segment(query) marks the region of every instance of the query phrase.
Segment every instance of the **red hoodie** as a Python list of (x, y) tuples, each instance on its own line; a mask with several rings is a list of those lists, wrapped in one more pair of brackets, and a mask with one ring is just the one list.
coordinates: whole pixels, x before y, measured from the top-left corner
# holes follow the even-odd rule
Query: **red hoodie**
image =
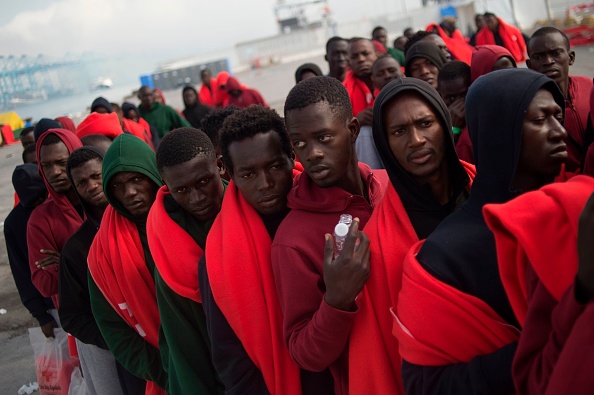
[(448, 50), (452, 55), (454, 59), (462, 61), (469, 65), (471, 64), (472, 48), (465, 40), (461, 32), (457, 28), (453, 33), (451, 37), (443, 30), (439, 24), (431, 23), (426, 28), (427, 32), (437, 31), (438, 35), (444, 40)]
[[(35, 262), (47, 256), (39, 251), (43, 249), (52, 250), (60, 252), (68, 239), (82, 224), (84, 219), (77, 211), (66, 195), (56, 193), (47, 181), (43, 172), (39, 166), (39, 173), (45, 184), (49, 194), (49, 198), (34, 210), (27, 225), (27, 242), (32, 281), (44, 297), (52, 297), (54, 304), (58, 308), (58, 264), (44, 269), (37, 268)], [(56, 134), (68, 148), (69, 153), (82, 146), (81, 142), (75, 134), (68, 130), (62, 129), (51, 129), (40, 136), (36, 144), (36, 158), (40, 166), (40, 148), (43, 141), (49, 134)]]
[(348, 359), (347, 344), (352, 324), (357, 311), (349, 312), (335, 309), (324, 302), (325, 286), (323, 280), (323, 263), (325, 239), (325, 233), (332, 234), (341, 214), (347, 213), (360, 219), (360, 228), (364, 227), (371, 215), (373, 208), (380, 202), (389, 183), (387, 174), (383, 169), (372, 172), (368, 165), (359, 162), (359, 170), (367, 188), (371, 206), (363, 196), (353, 195), (339, 187), (319, 188), (306, 173), (302, 173), (288, 196), (288, 205), (292, 210), (280, 225), (271, 248), (272, 265), (280, 304), (284, 317), (283, 324), (284, 338), (292, 358), (301, 368), (312, 371), (322, 371), (329, 366), (334, 378), (336, 395), (348, 395)]
[(586, 154), (583, 149), (585, 131), (588, 123), (588, 116), (590, 113), (590, 94), (592, 90), (593, 84), (592, 78), (581, 76), (569, 76), (567, 95), (565, 102), (565, 109), (564, 126), (568, 133), (567, 145), (568, 155), (566, 162), (566, 170), (570, 172), (577, 172), (581, 167), (582, 163), (585, 159)]
[(471, 68), (471, 83), (481, 76), (490, 73), (493, 69), (494, 64), (502, 57), (508, 57), (517, 68), (516, 63), (511, 53), (505, 48), (498, 45), (483, 45), (476, 47), (476, 50), (472, 53)]
[(204, 104), (208, 106), (215, 107), (216, 103), (215, 102), (215, 97), (218, 86), (217, 79), (211, 76), (210, 84), (210, 88), (203, 83), (199, 91), (198, 96), (200, 103)]
[(234, 106), (240, 108), (244, 108), (250, 105), (255, 104), (259, 104), (267, 107), (268, 105), (264, 99), (259, 92), (253, 89), (248, 88), (239, 83), (237, 79), (233, 77), (229, 77), (226, 86), (226, 91), (229, 92), (233, 90), (237, 90), (242, 92), (239, 97), (235, 97), (230, 94), (227, 102), (227, 106)]

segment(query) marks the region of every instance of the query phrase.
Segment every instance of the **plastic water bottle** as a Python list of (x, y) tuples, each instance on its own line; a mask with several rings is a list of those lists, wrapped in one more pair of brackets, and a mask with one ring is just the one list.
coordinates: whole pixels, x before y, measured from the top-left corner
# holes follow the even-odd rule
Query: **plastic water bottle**
[(334, 259), (336, 259), (344, 248), (345, 241), (351, 224), (352, 224), (352, 216), (349, 214), (342, 214), (338, 223), (335, 227), (334, 232), (334, 240), (335, 244), (334, 251)]

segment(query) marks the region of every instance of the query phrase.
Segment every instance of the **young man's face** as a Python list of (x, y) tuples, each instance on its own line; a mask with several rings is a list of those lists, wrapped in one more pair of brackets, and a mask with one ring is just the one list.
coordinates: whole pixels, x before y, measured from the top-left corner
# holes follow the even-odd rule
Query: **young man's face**
[(204, 84), (208, 86), (210, 86), (211, 79), (212, 77), (211, 73), (207, 70), (205, 70), (201, 72), (201, 79)]
[(153, 105), (155, 101), (153, 93), (151, 89), (147, 87), (145, 87), (140, 90), (138, 94), (138, 97), (141, 102), (141, 105), (145, 108), (151, 108)]
[(34, 133), (29, 133), (25, 135), (21, 135), (20, 139), (22, 144), (23, 148), (25, 148), (30, 145), (35, 144)]
[(230, 158), (233, 165), (231, 176), (233, 181), (244, 198), (260, 215), (271, 215), (281, 213), (286, 207), (286, 197), (292, 186), (292, 171), (294, 164), (283, 149), (279, 135), (274, 131), (267, 131), (239, 141), (232, 142), (228, 148)]
[(105, 207), (108, 203), (102, 189), (102, 162), (97, 159), (93, 159), (71, 170), (71, 175), (72, 181), (80, 198), (86, 203), (95, 207)]
[(349, 44), (348, 50), (349, 56), (349, 64), (355, 75), (360, 78), (365, 78), (370, 75), (373, 64), (377, 59), (377, 55), (373, 43), (368, 40), (359, 40)]
[(126, 118), (133, 120), (134, 122), (138, 123), (139, 119), (139, 115), (138, 114), (134, 109), (129, 109), (126, 115)]
[(568, 134), (562, 125), (563, 119), (563, 112), (561, 108), (555, 101), (550, 91), (542, 89), (537, 92), (525, 113), (522, 131), (522, 139), (520, 157), (516, 174), (537, 178), (558, 176), (562, 164), (567, 158), (565, 139)]
[(331, 70), (335, 70), (339, 69), (343, 70), (348, 67), (348, 44), (346, 40), (339, 40), (331, 43), (328, 49), (328, 53), (326, 55), (326, 59), (329, 63), (329, 67)]
[(420, 185), (427, 182), (428, 178), (438, 172), (446, 159), (445, 140), (446, 133), (435, 110), (423, 99), (419, 95), (412, 93), (403, 93), (390, 101), (384, 108), (383, 121), (390, 148), (400, 165), (417, 180)]
[(39, 165), (45, 177), (52, 188), (56, 193), (63, 194), (67, 192), (71, 187), (70, 181), (68, 179), (66, 169), (66, 163), (69, 156), (69, 152), (67, 146), (62, 142), (54, 144), (41, 146), (40, 151), (40, 161)]
[(444, 41), (439, 35), (435, 34), (430, 34), (423, 38), (423, 41), (427, 41), (432, 42), (438, 46), (438, 47), (446, 57), (447, 61), (451, 61), (451, 55)]
[(449, 106), (456, 100), (465, 98), (471, 82), (464, 77), (460, 77), (452, 80), (444, 80), (439, 83), (439, 92), (446, 105)]
[(384, 45), (385, 46), (386, 46), (387, 40), (387, 31), (384, 29), (378, 29), (378, 30), (374, 32), (373, 37), (374, 40), (378, 41)]
[(529, 57), (526, 63), (529, 68), (545, 75), (554, 80), (557, 84), (561, 83), (565, 83), (569, 75), (569, 66), (573, 64), (575, 60), (575, 52), (568, 50), (563, 36), (558, 33), (551, 33), (540, 37), (536, 37), (530, 40), (530, 45), (528, 49)]
[(185, 105), (189, 107), (193, 106), (197, 101), (197, 95), (195, 91), (191, 89), (187, 89), (183, 91), (183, 97)]
[(380, 90), (391, 81), (402, 76), (401, 73), (400, 66), (396, 60), (390, 56), (386, 56), (377, 60), (372, 69), (372, 80), (376, 88)]
[(438, 88), (438, 81), (439, 69), (432, 62), (425, 58), (421, 57), (415, 57), (411, 62), (409, 67), (410, 73), (410, 77), (419, 79), (424, 81), (430, 84), (436, 89)]
[(146, 218), (151, 207), (155, 199), (158, 188), (156, 184), (145, 175), (137, 172), (118, 172), (109, 181), (108, 189), (111, 195), (130, 212), (132, 216), (139, 219)]
[(318, 186), (325, 188), (337, 185), (340, 186), (350, 165), (354, 159), (354, 142), (359, 132), (359, 124), (356, 118), (344, 119), (326, 102), (320, 102), (301, 109), (292, 110), (286, 114), (286, 123), (295, 153), (308, 174)]
[(174, 199), (182, 208), (193, 216), (197, 221), (202, 222), (214, 219), (220, 210), (223, 196), (223, 187), (220, 177), (221, 170), (214, 155), (199, 154), (189, 161), (175, 166), (165, 167), (161, 170), (161, 175), (171, 194)]

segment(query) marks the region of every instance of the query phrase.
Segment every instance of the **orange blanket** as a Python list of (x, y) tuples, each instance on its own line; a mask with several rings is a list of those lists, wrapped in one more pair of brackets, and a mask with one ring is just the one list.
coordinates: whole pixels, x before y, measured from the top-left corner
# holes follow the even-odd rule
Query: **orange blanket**
[[(506, 23), (500, 18), (498, 18), (499, 22), (499, 28), (498, 32), (503, 42), (505, 48), (509, 50), (517, 63), (521, 63), (527, 59), (526, 54), (526, 44), (520, 30), (513, 26)], [(494, 34), (490, 31), (486, 25), (476, 34), (476, 45), (496, 45)]]
[(164, 200), (170, 193), (167, 187), (163, 186), (159, 190), (148, 216), (147, 223), (147, 237), (152, 256), (159, 273), (167, 285), (178, 294), (201, 304), (198, 277), (198, 261), (203, 256), (203, 251), (191, 236), (173, 220), (165, 210)]
[(438, 25), (440, 24), (432, 23), (426, 27), (426, 31), (430, 32), (436, 30), (441, 38), (443, 39), (449, 51), (452, 55), (454, 59), (462, 61), (469, 65), (471, 64), (472, 53), (474, 48), (468, 44), (465, 40), (461, 32), (456, 29), (451, 37)]
[(215, 301), (242, 343), (247, 353), (262, 373), (270, 394), (297, 395), (301, 394), (300, 370), (290, 357), (283, 338), (282, 327), (282, 314), (278, 300), (271, 264), (270, 251), (272, 242), (262, 220), (254, 208), (245, 201), (234, 184), (230, 181), (223, 200), (222, 208), (209, 233), (206, 250), (206, 262), (210, 283)]

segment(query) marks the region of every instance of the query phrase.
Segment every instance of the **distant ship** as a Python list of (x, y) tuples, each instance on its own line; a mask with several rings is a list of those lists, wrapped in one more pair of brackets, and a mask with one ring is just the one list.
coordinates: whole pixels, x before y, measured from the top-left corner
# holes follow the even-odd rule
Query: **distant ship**
[(98, 77), (96, 80), (91, 83), (91, 90), (98, 90), (109, 89), (112, 87), (113, 83), (111, 78), (105, 77)]

